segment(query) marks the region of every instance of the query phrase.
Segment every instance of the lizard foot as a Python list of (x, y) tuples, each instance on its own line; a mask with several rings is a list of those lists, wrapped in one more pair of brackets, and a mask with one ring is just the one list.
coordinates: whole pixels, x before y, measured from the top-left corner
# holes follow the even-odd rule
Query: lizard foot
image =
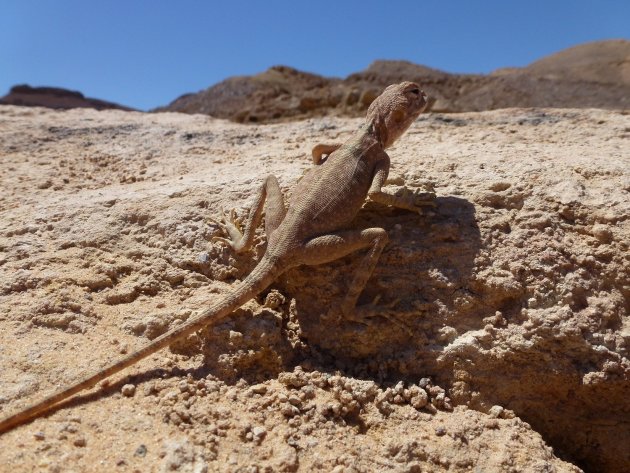
[(337, 310), (331, 309), (324, 315), (320, 318), (324, 322), (331, 322), (338, 323), (343, 320), (358, 323), (362, 325), (369, 326), (369, 319), (377, 317), (383, 317), (404, 330), (410, 336), (414, 333), (408, 325), (397, 318), (392, 309), (401, 301), (398, 299), (386, 304), (378, 304), (380, 300), (381, 296), (377, 295), (371, 303), (344, 310)]
[(243, 236), (240, 224), (236, 217), (234, 209), (232, 209), (228, 216), (222, 209), (221, 212), (222, 216), (218, 219), (211, 217), (208, 218), (208, 222), (218, 226), (224, 233), (228, 235), (228, 238), (215, 236), (211, 238), (211, 242), (218, 241), (223, 242), (234, 248), (235, 243), (241, 240)]
[(423, 215), (423, 207), (429, 207), (436, 208), (435, 197), (436, 199), (435, 193), (431, 192), (422, 191), (418, 189), (410, 188), (403, 186), (394, 193), (397, 198), (398, 202), (397, 206)]
[(348, 319), (350, 320), (367, 325), (367, 321), (372, 318), (381, 317), (386, 319), (406, 332), (409, 336), (413, 335), (413, 331), (406, 323), (402, 321), (395, 315), (397, 313), (392, 309), (400, 302), (399, 298), (387, 304), (378, 304), (380, 298), (380, 294), (369, 304), (362, 305), (356, 307)]
[(325, 314), (320, 315), (320, 320), (325, 323), (336, 323), (338, 324), (342, 319), (342, 315), (340, 311), (332, 308), (330, 308)]

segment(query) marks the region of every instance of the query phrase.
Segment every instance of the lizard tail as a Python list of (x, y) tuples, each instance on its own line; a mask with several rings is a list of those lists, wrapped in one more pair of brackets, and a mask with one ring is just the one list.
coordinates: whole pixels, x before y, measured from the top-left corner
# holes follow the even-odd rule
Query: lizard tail
[(36, 402), (16, 413), (0, 420), (0, 434), (51, 410), (62, 401), (85, 389), (91, 388), (101, 381), (180, 339), (224, 318), (270, 285), (284, 270), (276, 263), (264, 256), (251, 273), (226, 296), (208, 308), (191, 318), (181, 325), (149, 342), (139, 349), (106, 367), (99, 370), (66, 388), (60, 390)]

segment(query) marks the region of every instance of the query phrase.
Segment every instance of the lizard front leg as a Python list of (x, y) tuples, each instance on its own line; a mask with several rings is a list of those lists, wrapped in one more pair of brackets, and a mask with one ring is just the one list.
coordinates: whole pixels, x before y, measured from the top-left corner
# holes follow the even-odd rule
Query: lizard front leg
[(427, 199), (426, 194), (422, 195), (418, 195), (405, 188), (402, 195), (393, 194), (385, 191), (381, 188), (385, 184), (389, 172), (390, 162), (389, 156), (383, 151), (381, 157), (376, 165), (374, 175), (371, 186), (368, 192), (368, 198), (372, 201), (382, 204), (404, 209), (423, 214), (422, 206), (428, 206), (435, 207), (434, 196)]
[(312, 148), (312, 154), (313, 164), (318, 165), (323, 164), (331, 153), (337, 150), (341, 146), (340, 142), (335, 144), (319, 144)]
[(265, 179), (258, 192), (251, 208), (243, 230), (241, 230), (232, 211), (228, 220), (227, 216), (221, 221), (211, 219), (214, 223), (218, 225), (228, 234), (229, 238), (214, 237), (213, 240), (223, 241), (227, 243), (238, 253), (244, 252), (250, 249), (253, 243), (254, 234), (256, 229), (260, 223), (262, 218), (263, 209), (265, 209), (265, 232), (268, 239), (282, 221), (286, 213), (286, 209), (283, 196), (276, 178), (272, 174)]

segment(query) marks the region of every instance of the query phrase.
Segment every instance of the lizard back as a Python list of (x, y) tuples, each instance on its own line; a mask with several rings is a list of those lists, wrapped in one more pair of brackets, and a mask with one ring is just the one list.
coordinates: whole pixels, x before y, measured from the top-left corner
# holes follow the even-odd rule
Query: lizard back
[(382, 149), (374, 138), (363, 132), (352, 138), (329, 156), (325, 163), (310, 170), (302, 186), (297, 186), (290, 201), (286, 217), (275, 233), (279, 237), (270, 239), (270, 246), (280, 243), (280, 239), (287, 238), (301, 242), (332, 231), (339, 230), (348, 225), (362, 207), (373, 178), (374, 168)]

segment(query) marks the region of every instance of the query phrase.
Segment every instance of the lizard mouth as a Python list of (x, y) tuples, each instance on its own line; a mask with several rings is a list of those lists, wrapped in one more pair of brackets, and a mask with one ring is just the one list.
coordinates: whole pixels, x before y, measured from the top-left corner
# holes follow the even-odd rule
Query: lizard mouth
[(420, 95), (421, 103), (419, 110), (419, 114), (430, 110), (435, 102), (436, 102), (436, 98), (428, 95), (423, 91), (421, 91), (421, 97)]
[(430, 100), (426, 93), (422, 92), (422, 99), (423, 103), (421, 107), (421, 112), (422, 112), (427, 108), (429, 104), (429, 100)]
[(420, 94), (418, 98), (418, 114), (419, 114), (425, 111), (432, 102), (431, 98), (423, 91), (420, 91)]

